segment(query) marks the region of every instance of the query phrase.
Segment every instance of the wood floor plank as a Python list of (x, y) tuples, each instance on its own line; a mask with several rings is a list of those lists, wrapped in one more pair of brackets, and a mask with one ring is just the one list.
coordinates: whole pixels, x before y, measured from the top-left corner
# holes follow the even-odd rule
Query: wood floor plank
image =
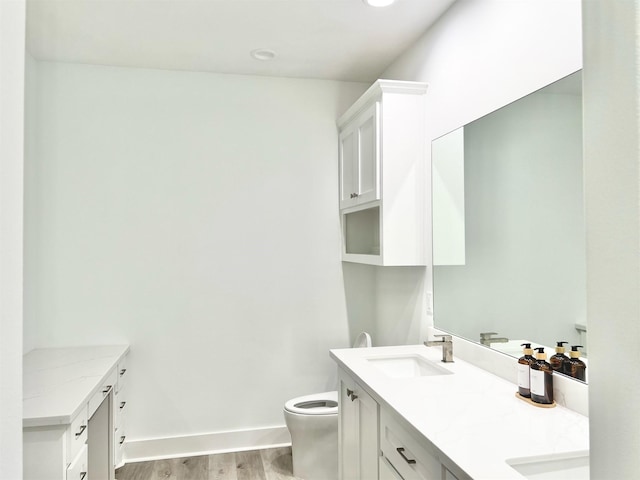
[(209, 458), (206, 454), (202, 456), (197, 456), (180, 459), (180, 467), (178, 473), (178, 480), (208, 480), (208, 474)]
[(116, 471), (116, 480), (146, 480), (152, 477), (154, 466), (154, 462), (150, 461), (145, 462), (139, 462), (126, 464)]
[(239, 452), (151, 461), (131, 463), (126, 464), (116, 471), (116, 480), (301, 480), (292, 475), (291, 454), (291, 447)]
[(238, 480), (266, 480), (264, 469), (259, 451), (253, 450), (254, 451), (238, 452), (235, 453), (236, 460), (237, 476)]
[(285, 447), (281, 448), (274, 448), (261, 450), (261, 457), (265, 473), (266, 480), (292, 480), (298, 478), (293, 476), (292, 469), (292, 458), (291, 447)]
[(178, 473), (180, 469), (181, 462), (181, 458), (174, 458), (172, 459), (167, 459), (157, 460), (153, 462), (153, 469), (151, 477), (148, 478), (151, 480), (178, 480)]
[(208, 460), (208, 480), (237, 480), (237, 473), (235, 453), (231, 452), (232, 453), (225, 453), (221, 454), (209, 455)]

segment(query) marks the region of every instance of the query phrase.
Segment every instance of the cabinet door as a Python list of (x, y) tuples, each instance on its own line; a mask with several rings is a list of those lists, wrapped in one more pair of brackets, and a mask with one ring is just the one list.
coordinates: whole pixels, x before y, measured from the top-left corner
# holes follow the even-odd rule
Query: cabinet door
[(358, 122), (358, 152), (357, 181), (356, 190), (358, 203), (360, 204), (379, 199), (379, 150), (378, 146), (379, 132), (379, 116), (378, 112), (379, 108), (379, 102), (375, 102), (370, 108), (363, 113)]
[(66, 480), (86, 480), (88, 473), (88, 446), (84, 445), (80, 451), (78, 455), (74, 460), (68, 467), (66, 473)]
[(378, 146), (379, 136), (379, 103), (375, 102), (341, 131), (340, 136), (340, 208), (343, 209), (379, 199), (379, 150)]
[(378, 404), (358, 385), (345, 372), (340, 372), (339, 447), (339, 463), (340, 479), (345, 480), (369, 480), (378, 478)]
[(358, 153), (358, 130), (351, 126), (340, 133), (340, 150), (339, 155), (340, 161), (339, 165), (340, 171), (340, 208), (343, 209), (357, 204), (357, 198), (355, 197), (357, 181), (357, 165), (358, 161), (357, 157)]

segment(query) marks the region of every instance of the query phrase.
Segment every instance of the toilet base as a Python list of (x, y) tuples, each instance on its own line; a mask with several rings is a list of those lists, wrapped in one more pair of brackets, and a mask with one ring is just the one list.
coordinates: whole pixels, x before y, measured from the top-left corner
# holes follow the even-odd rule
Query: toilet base
[(292, 439), (292, 450), (293, 472), (294, 476), (307, 480), (334, 480), (338, 478), (338, 415), (315, 415), (311, 417), (304, 415), (299, 415), (285, 411), (285, 420)]

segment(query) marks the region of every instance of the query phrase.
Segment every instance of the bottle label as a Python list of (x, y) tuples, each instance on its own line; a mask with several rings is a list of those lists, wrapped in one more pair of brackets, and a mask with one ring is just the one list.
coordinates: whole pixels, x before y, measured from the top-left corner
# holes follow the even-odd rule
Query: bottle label
[(531, 394), (539, 396), (545, 396), (545, 375), (544, 371), (531, 369), (530, 376)]
[(518, 364), (518, 387), (529, 389), (530, 387), (530, 369), (529, 365), (522, 364)]

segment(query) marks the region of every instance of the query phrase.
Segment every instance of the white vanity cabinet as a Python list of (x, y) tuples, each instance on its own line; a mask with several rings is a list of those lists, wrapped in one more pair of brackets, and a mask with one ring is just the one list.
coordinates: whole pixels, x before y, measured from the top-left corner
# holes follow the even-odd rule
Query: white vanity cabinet
[(122, 458), (114, 444), (117, 435), (124, 430), (123, 416), (117, 412), (118, 402), (124, 395), (122, 370), (119, 365), (126, 365), (127, 346), (98, 346), (62, 348), (36, 349), (23, 356), (23, 460), (25, 480), (113, 480), (115, 468)]
[(343, 480), (369, 480), (378, 478), (378, 458), (379, 454), (378, 433), (378, 424), (379, 408), (376, 401), (344, 371), (339, 370), (339, 478)]
[(470, 478), (448, 459), (443, 460), (435, 447), (423, 439), (419, 439), (408, 427), (403, 424), (397, 413), (385, 405), (381, 405), (346, 371), (339, 367), (338, 371), (339, 387), (339, 480), (465, 480)]
[(343, 241), (342, 261), (390, 266), (427, 265), (427, 248), (425, 240), (426, 218), (426, 158), (425, 105), (426, 83), (378, 80), (338, 119), (340, 149), (339, 154), (339, 194)]

